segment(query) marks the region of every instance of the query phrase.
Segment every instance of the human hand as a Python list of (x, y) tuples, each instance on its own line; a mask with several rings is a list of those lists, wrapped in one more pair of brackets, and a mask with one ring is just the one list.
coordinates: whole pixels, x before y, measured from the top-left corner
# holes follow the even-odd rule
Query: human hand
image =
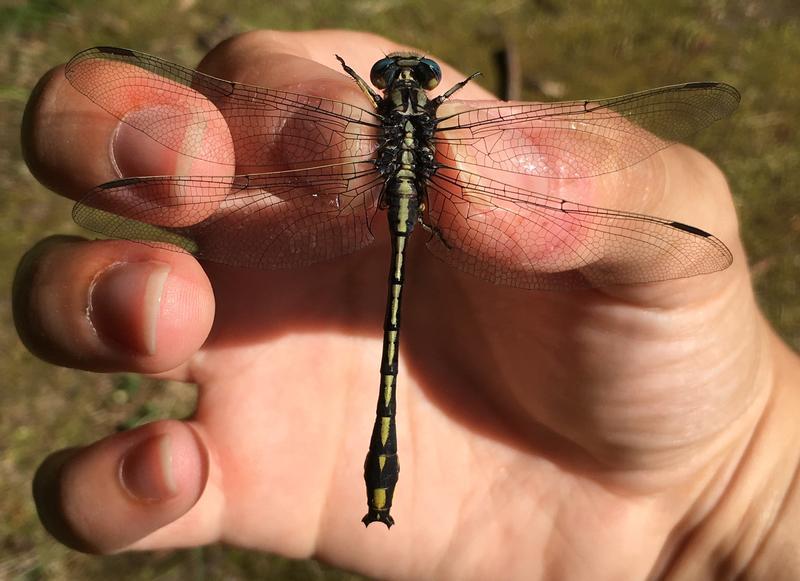
[[(399, 525), (390, 531), (359, 524), (365, 507), (361, 468), (373, 419), (388, 252), (385, 235), (366, 251), (304, 270), (258, 272), (207, 265), (205, 272), (192, 257), (123, 241), (49, 240), (25, 258), (16, 283), (15, 310), (19, 333), (34, 352), (54, 363), (98, 371), (135, 371), (198, 384), (198, 412), (188, 421), (157, 422), (51, 458), (37, 477), (37, 503), (50, 530), (70, 545), (96, 552), (189, 546), (218, 540), (295, 557), (312, 556), (378, 577), (527, 578), (641, 578), (654, 571), (716, 566), (731, 520), (765, 538), (753, 510), (787, 494), (795, 469), (783, 451), (797, 404), (786, 377), (797, 378), (797, 361), (769, 330), (755, 306), (725, 178), (709, 161), (686, 147), (674, 146), (635, 167), (602, 178), (610, 199), (591, 203), (673, 218), (690, 209), (686, 222), (717, 234), (734, 252), (734, 265), (719, 274), (648, 285), (565, 293), (537, 293), (490, 285), (449, 269), (417, 246), (412, 247), (404, 310), (398, 412), (401, 476), (393, 510)], [(372, 36), (339, 32), (254, 33), (238, 37), (211, 51), (200, 69), (220, 78), (334, 98), (368, 108), (364, 97), (333, 59), (337, 52), (362, 74), (385, 52), (401, 48)], [(55, 192), (77, 199), (90, 188), (119, 176), (107, 155), (118, 123), (74, 90), (58, 70), (47, 76), (28, 107), (23, 139), (31, 170)], [(115, 163), (125, 175), (163, 175), (177, 170), (150, 150), (149, 140), (130, 133), (115, 145)], [(455, 96), (460, 99), (491, 98), (472, 83)], [(441, 87), (445, 89), (464, 77), (446, 67)], [(192, 174), (218, 174), (215, 164), (195, 164)], [(746, 484), (754, 479), (770, 485), (752, 490)]]

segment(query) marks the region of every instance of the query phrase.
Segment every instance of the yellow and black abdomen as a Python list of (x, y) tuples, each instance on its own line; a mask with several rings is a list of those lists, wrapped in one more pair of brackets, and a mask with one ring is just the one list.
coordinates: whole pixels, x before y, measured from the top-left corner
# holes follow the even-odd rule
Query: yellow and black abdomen
[(387, 305), (384, 324), (379, 393), (375, 422), (364, 467), (364, 474), (367, 491), (369, 511), (362, 520), (367, 525), (373, 522), (383, 522), (389, 528), (395, 523), (389, 514), (399, 473), (396, 432), (396, 391), (398, 367), (400, 320), (407, 241), (417, 217), (419, 201), (413, 179), (408, 179), (401, 170), (395, 179), (387, 181), (388, 213), (391, 236), (391, 263), (388, 282)]

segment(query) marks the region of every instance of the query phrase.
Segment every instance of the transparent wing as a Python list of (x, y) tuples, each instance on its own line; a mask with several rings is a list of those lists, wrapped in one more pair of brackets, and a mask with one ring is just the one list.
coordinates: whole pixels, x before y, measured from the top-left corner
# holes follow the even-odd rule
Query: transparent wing
[(528, 103), (480, 107), (438, 119), (436, 137), (437, 151), (443, 158), (460, 163), (549, 178), (578, 178), (595, 176), (619, 170), (637, 163), (658, 151), (731, 114), (739, 104), (740, 96), (735, 87), (722, 83), (708, 82), (674, 85), (603, 100), (550, 103)]
[(459, 269), (493, 283), (536, 290), (558, 290), (660, 281), (719, 271), (731, 264), (733, 256), (721, 241), (700, 229), (674, 221), (628, 212), (615, 211), (576, 203), (518, 188), (468, 172), (445, 168), (434, 175), (428, 187), (427, 219), (435, 231), (427, 245), (435, 255)]
[(303, 170), (224, 177), (148, 177), (117, 180), (92, 189), (74, 208), (73, 217), (77, 223), (89, 229), (111, 237), (142, 242), (153, 246), (191, 253), (199, 258), (235, 266), (255, 268), (290, 268), (325, 260), (353, 252), (371, 243), (373, 238), (368, 226), (382, 183), (371, 162), (340, 164)]
[(213, 150), (214, 142), (203, 138), (205, 132), (221, 115), (230, 132), (235, 152), (237, 173), (265, 172), (306, 167), (310, 165), (363, 158), (371, 155), (376, 146), (375, 138), (380, 121), (375, 113), (343, 102), (242, 84), (216, 78), (144, 53), (116, 47), (96, 47), (78, 53), (66, 65), (65, 76), (74, 87), (106, 111), (170, 149), (191, 157), (217, 163), (225, 158), (224, 153)]

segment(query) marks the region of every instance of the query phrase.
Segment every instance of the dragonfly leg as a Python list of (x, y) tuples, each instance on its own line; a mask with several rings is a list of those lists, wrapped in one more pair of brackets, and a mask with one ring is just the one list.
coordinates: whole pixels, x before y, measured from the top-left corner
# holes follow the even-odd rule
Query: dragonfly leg
[(338, 55), (335, 55), (337, 59), (341, 64), (345, 72), (355, 80), (359, 87), (367, 96), (371, 101), (374, 107), (377, 107), (381, 100), (380, 95), (373, 90), (353, 69), (346, 64), (343, 58)]
[(441, 230), (437, 226), (430, 224), (426, 223), (420, 215), (419, 222), (423, 229), (431, 234), (431, 236), (437, 238), (448, 250), (452, 250), (451, 246), (446, 240)]
[(384, 187), (379, 194), (378, 199), (376, 205), (378, 210), (384, 210), (388, 209), (389, 205), (389, 197), (386, 192), (386, 188)]
[(464, 87), (468, 82), (482, 74), (480, 72), (476, 72), (471, 75), (465, 79), (461, 81), (452, 87), (443, 94), (433, 100), (434, 106), (438, 106), (439, 105), (457, 91)]

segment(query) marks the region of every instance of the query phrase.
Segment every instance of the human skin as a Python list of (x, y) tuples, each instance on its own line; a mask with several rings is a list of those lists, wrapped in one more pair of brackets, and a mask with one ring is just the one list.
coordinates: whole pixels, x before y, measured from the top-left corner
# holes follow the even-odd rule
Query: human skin
[[(48, 457), (38, 472), (33, 490), (43, 523), (66, 545), (96, 553), (192, 546), (219, 541), (293, 557), (312, 557), (375, 577), (405, 579), (626, 579), (795, 578), (800, 575), (800, 501), (797, 490), (800, 396), (798, 358), (775, 336), (756, 307), (729, 189), (722, 174), (708, 159), (686, 147), (673, 145), (629, 172), (610, 174), (592, 205), (623, 208), (672, 218), (689, 206), (686, 222), (714, 233), (733, 251), (733, 265), (715, 274), (652, 284), (559, 293), (532, 292), (488, 284), (443, 265), (423, 249), (425, 236), (412, 237), (403, 318), (397, 418), (401, 472), (392, 512), (398, 524), (389, 531), (377, 523), (365, 529), (359, 520), (366, 508), (361, 471), (375, 404), (389, 246), (385, 231), (369, 249), (309, 268), (266, 272), (199, 264), (190, 256), (123, 241), (97, 241), (60, 237), (42, 241), (21, 262), (14, 288), (15, 318), (20, 336), (33, 353), (56, 364), (97, 371), (129, 371), (198, 384), (197, 411), (189, 420), (156, 422)], [(74, 199), (98, 184), (126, 175), (168, 175), (176, 170), (134, 136), (110, 146), (118, 122), (72, 88), (59, 68), (47, 74), (32, 95), (23, 127), (23, 149), (33, 174), (56, 193)], [(261, 31), (238, 36), (213, 49), (198, 68), (217, 77), (342, 100), (369, 109), (369, 103), (333, 58), (337, 52), (362, 76), (385, 53), (406, 48), (372, 35), (335, 31), (283, 33)], [(454, 99), (491, 99), (490, 95), (471, 82)], [(657, 192), (641, 200), (642, 176), (656, 176)], [(444, 89), (465, 77), (444, 65)], [(214, 174), (219, 167), (197, 162), (192, 174)]]

